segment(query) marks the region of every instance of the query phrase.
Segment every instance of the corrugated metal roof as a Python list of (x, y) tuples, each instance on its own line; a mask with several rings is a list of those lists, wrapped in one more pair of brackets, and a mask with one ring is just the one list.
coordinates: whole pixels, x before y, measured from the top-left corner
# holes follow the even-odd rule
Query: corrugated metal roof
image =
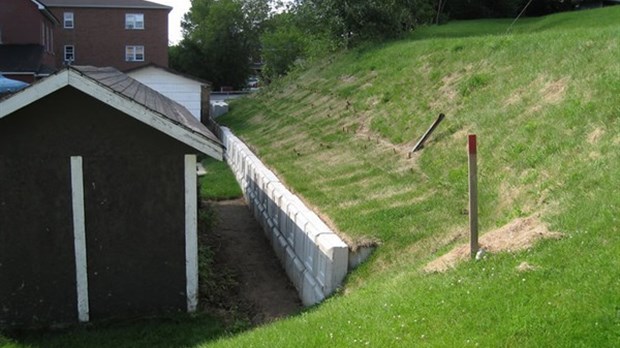
[(102, 8), (131, 8), (154, 9), (163, 9), (172, 10), (172, 7), (154, 2), (142, 0), (37, 0), (49, 7), (79, 7)]
[(103, 68), (88, 66), (70, 66), (69, 68), (94, 81), (103, 87), (108, 88), (121, 95), (169, 119), (183, 127), (191, 131), (202, 135), (219, 144), (221, 144), (219, 140), (183, 106), (112, 67), (107, 67)]

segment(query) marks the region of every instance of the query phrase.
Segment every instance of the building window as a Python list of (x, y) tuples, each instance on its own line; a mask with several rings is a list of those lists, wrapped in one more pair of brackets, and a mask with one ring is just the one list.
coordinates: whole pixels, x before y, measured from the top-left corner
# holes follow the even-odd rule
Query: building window
[(64, 12), (64, 28), (67, 29), (73, 29), (74, 27), (74, 16), (73, 12)]
[(65, 45), (64, 48), (64, 59), (65, 63), (70, 64), (75, 60), (75, 50), (73, 45)]
[(133, 13), (135, 14), (126, 14), (125, 27), (126, 29), (135, 30), (140, 30), (144, 29), (144, 16), (143, 14), (139, 14)]
[(130, 62), (137, 61), (144, 61), (144, 46), (126, 46), (126, 61)]

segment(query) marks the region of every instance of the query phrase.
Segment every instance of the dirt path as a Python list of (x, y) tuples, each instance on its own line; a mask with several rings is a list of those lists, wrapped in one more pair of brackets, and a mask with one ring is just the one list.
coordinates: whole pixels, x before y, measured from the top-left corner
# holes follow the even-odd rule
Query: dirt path
[(214, 241), (219, 244), (218, 266), (232, 270), (238, 283), (237, 293), (240, 302), (249, 303), (251, 319), (254, 324), (260, 324), (297, 313), (302, 307), (300, 300), (295, 289), (282, 268), (261, 227), (251, 214), (243, 199), (213, 202), (219, 220), (214, 232)]

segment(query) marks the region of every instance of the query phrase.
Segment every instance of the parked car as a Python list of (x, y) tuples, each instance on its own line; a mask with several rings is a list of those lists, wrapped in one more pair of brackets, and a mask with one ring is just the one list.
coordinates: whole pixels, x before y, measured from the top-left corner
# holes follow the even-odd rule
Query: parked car
[(252, 90), (257, 89), (261, 87), (261, 82), (259, 78), (255, 76), (252, 76), (246, 80), (246, 89)]

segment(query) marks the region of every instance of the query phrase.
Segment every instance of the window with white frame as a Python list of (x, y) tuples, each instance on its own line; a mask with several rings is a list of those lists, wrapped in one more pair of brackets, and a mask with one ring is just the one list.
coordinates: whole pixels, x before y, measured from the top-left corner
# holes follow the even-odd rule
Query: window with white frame
[(75, 50), (74, 45), (65, 45), (64, 48), (64, 59), (65, 63), (71, 64), (74, 60), (75, 62)]
[(65, 30), (66, 29), (73, 29), (74, 27), (74, 13), (72, 12), (64, 12), (64, 21), (63, 21)]
[(140, 30), (144, 29), (144, 15), (140, 13), (128, 13), (125, 17), (125, 29), (136, 30)]
[(131, 62), (136, 61), (140, 61), (138, 62), (144, 61), (144, 46), (126, 46), (126, 61)]

